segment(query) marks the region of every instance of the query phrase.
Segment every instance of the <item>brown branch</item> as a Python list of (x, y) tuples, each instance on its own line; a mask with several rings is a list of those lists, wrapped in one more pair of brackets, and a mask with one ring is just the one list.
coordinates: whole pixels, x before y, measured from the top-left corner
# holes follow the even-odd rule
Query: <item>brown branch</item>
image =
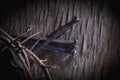
[(49, 72), (47, 68), (47, 65), (44, 64), (43, 61), (38, 58), (32, 51), (27, 48), (25, 50), (29, 52), (32, 57), (33, 55), (33, 57), (35, 60), (41, 67), (46, 76), (50, 79), (48, 80), (52, 80)]
[(33, 37), (39, 34), (41, 32), (38, 32), (34, 34), (28, 37), (28, 38), (21, 42), (21, 44), (23, 44), (28, 40)]
[[(20, 42), (17, 42), (17, 44), (16, 43), (14, 44), (14, 43), (12, 43), (13, 45), (11, 45), (10, 41), (12, 42), (15, 39), (5, 32), (4, 32), (4, 30), (0, 29), (0, 30), (3, 34), (8, 37), (7, 39), (10, 40), (8, 41), (9, 44), (10, 45), (12, 46), (12, 49), (10, 49), (12, 51), (13, 55), (17, 55), (22, 64), (24, 65), (21, 65), (18, 63), (20, 66), (24, 66), (25, 69), (23, 69), (26, 70), (29, 75), (31, 78), (33, 80), (33, 78), (30, 72), (30, 70), (29, 70), (28, 66), (26, 65), (26, 63), (22, 55), (21, 55), (21, 52), (19, 52), (19, 50), (23, 52), (22, 49), (26, 50), (28, 53), (30, 53), (30, 54), (41, 67), (42, 68), (46, 76), (49, 78), (49, 80), (51, 80), (51, 77), (47, 68), (46, 65), (44, 64), (43, 61), (41, 60), (30, 50), (28, 48), (23, 48), (23, 47)], [(18, 48), (18, 50), (14, 49), (14, 47)], [(16, 54), (14, 52), (17, 52), (18, 54)], [(16, 61), (18, 61), (16, 60)], [(13, 49), (13, 50), (12, 49)]]

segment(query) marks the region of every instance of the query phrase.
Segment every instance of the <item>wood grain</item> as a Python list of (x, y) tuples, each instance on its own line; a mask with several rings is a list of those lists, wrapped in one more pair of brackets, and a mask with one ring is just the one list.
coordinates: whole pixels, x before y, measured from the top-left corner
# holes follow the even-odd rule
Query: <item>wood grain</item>
[(14, 35), (15, 34), (19, 35), (19, 34), (24, 32), (27, 28), (28, 26), (33, 27), (35, 27), (32, 32), (31, 32), (27, 35), (30, 35), (36, 32), (40, 31), (40, 35), (39, 33), (38, 37), (47, 37), (62, 25), (66, 24), (69, 20), (70, 21), (73, 16), (77, 16), (79, 18), (80, 22), (74, 25), (74, 27), (65, 32), (64, 35), (60, 36), (59, 39), (67, 40), (74, 41), (72, 40), (77, 40), (76, 51), (75, 56), (73, 57), (68, 56), (70, 55), (62, 54), (58, 54), (54, 52), (43, 51), (37, 55), (41, 57), (39, 58), (47, 58), (49, 62), (48, 63), (52, 65), (52, 64), (56, 64), (60, 66), (62, 68), (58, 69), (50, 69), (50, 72), (52, 75), (53, 80), (104, 80), (113, 79), (109, 77), (115, 73), (112, 73), (119, 63), (120, 53), (120, 39), (119, 34), (120, 36), (120, 30), (117, 18), (112, 13), (110, 5), (105, 1), (103, 0), (98, 2), (95, 0), (88, 0), (90, 1), (84, 0), (36, 0), (34, 1), (27, 1), (25, 2), (23, 7), (19, 6), (15, 8), (16, 9), (12, 11), (8, 11), (9, 15), (2, 16), (0, 26), (9, 33)]

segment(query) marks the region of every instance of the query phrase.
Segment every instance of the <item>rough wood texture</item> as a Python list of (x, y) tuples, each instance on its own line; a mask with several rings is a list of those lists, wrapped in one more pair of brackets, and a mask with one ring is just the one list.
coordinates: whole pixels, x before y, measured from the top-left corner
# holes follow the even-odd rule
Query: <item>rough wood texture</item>
[(21, 4), (23, 4), (5, 12), (8, 12), (2, 16), (1, 15), (1, 20), (0, 27), (1, 27), (9, 33), (12, 34), (16, 34), (18, 35), (26, 30), (28, 26), (32, 26), (35, 27), (32, 32), (27, 35), (30, 35), (38, 31), (42, 32), (37, 36), (41, 36), (46, 37), (48, 36), (57, 29), (58, 29), (60, 25), (63, 25), (71, 19), (74, 15), (78, 17), (80, 21), (80, 22), (74, 25), (72, 29), (69, 30), (65, 33), (58, 39), (69, 40), (77, 40), (76, 52), (74, 57), (64, 54), (58, 54), (54, 52), (49, 52), (49, 53), (44, 51), (39, 54), (40, 58), (47, 58), (49, 62), (47, 63), (52, 64), (56, 64), (60, 66), (62, 68), (58, 69), (50, 69), (50, 72), (52, 75), (53, 80), (109, 80), (116, 77), (115, 68), (118, 69), (118, 65), (120, 60), (120, 39), (119, 34), (120, 36), (120, 30), (118, 22), (119, 22), (117, 17), (112, 14), (112, 10), (110, 5), (109, 5), (107, 1), (102, 0), (98, 2), (99, 1), (91, 0), (41, 0), (28, 1), (30, 0), (22, 2), (17, 2)]

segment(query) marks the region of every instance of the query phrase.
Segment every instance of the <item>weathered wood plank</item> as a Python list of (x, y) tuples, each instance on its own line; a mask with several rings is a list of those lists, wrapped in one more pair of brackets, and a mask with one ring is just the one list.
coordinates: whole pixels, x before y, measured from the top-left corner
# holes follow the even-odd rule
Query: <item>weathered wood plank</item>
[[(105, 80), (109, 79), (110, 75), (112, 75), (112, 67), (116, 67), (119, 62), (120, 54), (120, 40), (119, 36), (120, 34), (120, 30), (117, 17), (116, 17), (112, 14), (111, 9), (112, 7), (104, 0), (100, 1), (94, 0), (88, 0), (90, 1), (84, 0), (42, 0), (30, 1), (28, 0), (24, 2), (23, 7), (21, 6), (17, 6), (14, 10), (10, 11), (10, 10), (7, 12), (5, 16), (1, 16), (0, 23), (0, 27), (7, 31), (9, 33), (14, 35), (15, 34), (19, 35), (19, 34), (24, 32), (28, 27), (28, 26), (33, 27), (34, 27), (33, 31), (28, 34), (29, 35), (30, 35), (40, 30), (40, 34), (36, 37), (46, 37), (48, 36), (56, 30), (62, 25), (66, 23), (71, 20), (71, 19), (74, 15), (78, 17), (80, 21), (80, 22), (74, 25), (75, 26), (63, 34), (59, 39), (70, 40), (72, 41), (75, 40), (77, 41), (76, 49), (76, 53), (74, 57), (72, 59), (69, 55), (63, 54), (58, 54), (55, 52), (49, 52), (43, 51), (43, 53), (37, 55), (42, 59), (47, 58), (49, 62), (48, 63), (52, 65), (52, 64), (56, 64), (62, 67), (59, 69), (50, 69), (50, 72), (54, 80), (101, 80)], [(41, 74), (39, 68), (38, 70), (39, 71), (34, 74)]]

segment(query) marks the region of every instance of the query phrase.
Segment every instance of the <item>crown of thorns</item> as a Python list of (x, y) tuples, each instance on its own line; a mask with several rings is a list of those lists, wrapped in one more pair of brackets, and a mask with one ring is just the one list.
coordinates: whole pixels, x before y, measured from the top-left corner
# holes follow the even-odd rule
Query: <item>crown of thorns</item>
[[(7, 33), (2, 29), (0, 27), (0, 42), (1, 44), (4, 43), (4, 47), (1, 47), (0, 45), (1, 48), (0, 53), (2, 53), (7, 49), (11, 52), (14, 59), (15, 63), (16, 66), (22, 69), (29, 75), (32, 80), (34, 80), (34, 78), (31, 73), (30, 70), (31, 66), (30, 68), (30, 63), (29, 61), (31, 60), (40, 66), (45, 75), (48, 80), (52, 80), (52, 79), (49, 72), (48, 68), (55, 68), (58, 66), (54, 66), (46, 65), (44, 62), (47, 60), (42, 60), (38, 58), (35, 54), (43, 48), (51, 50), (60, 52), (67, 53), (73, 56), (74, 55), (74, 51), (73, 50), (75, 46), (75, 41), (71, 42), (69, 41), (59, 40), (55, 39), (57, 38), (70, 28), (71, 28), (73, 24), (77, 23), (78, 21), (76, 16), (74, 16), (72, 20), (66, 24), (62, 26), (52, 34), (51, 35), (50, 37), (46, 38), (42, 39), (44, 38), (35, 38), (33, 37), (37, 35), (41, 32), (38, 32), (32, 35), (27, 37), (28, 36), (23, 36), (27, 33), (33, 29), (28, 28), (28, 30), (24, 33), (23, 33), (18, 36), (12, 36)], [(56, 46), (50, 45), (50, 43), (61, 44), (64, 46), (66, 46), (70, 48), (66, 48), (59, 46), (60, 47)], [(28, 45), (29, 42), (32, 45)], [(69, 47), (70, 45), (71, 47)]]

